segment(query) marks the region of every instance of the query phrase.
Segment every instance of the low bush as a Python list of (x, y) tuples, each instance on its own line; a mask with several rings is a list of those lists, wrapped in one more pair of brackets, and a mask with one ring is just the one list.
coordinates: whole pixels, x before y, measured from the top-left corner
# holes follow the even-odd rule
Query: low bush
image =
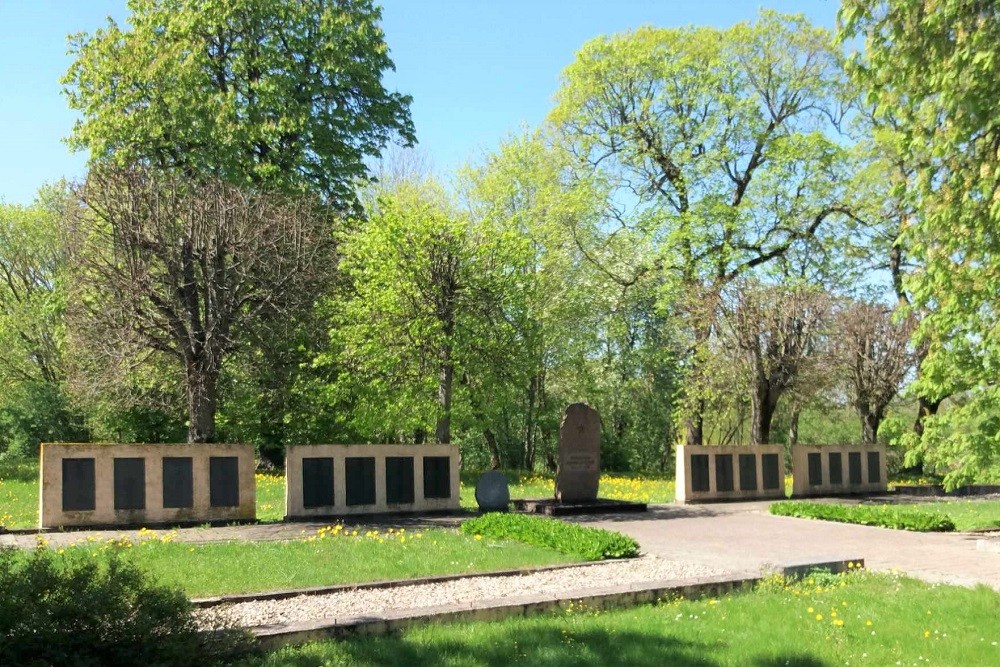
[(243, 651), (247, 637), (240, 632), (220, 627), (208, 631), (201, 626), (191, 603), (180, 590), (156, 584), (148, 574), (118, 555), (97, 563), (82, 550), (68, 550), (62, 555), (41, 547), (27, 554), (9, 548), (0, 551), (0, 665), (92, 665), (97, 666), (210, 664), (226, 660)]
[(639, 544), (630, 537), (616, 532), (573, 524), (553, 519), (517, 514), (490, 513), (462, 523), (461, 532), (496, 539), (508, 539), (551, 548), (564, 553), (581, 557), (587, 560), (634, 557), (639, 553)]
[(902, 511), (892, 505), (853, 505), (831, 504), (797, 501), (785, 501), (772, 504), (769, 511), (775, 515), (807, 518), (924, 532), (947, 532), (955, 530), (955, 525), (949, 517), (935, 512), (917, 511), (910, 509)]

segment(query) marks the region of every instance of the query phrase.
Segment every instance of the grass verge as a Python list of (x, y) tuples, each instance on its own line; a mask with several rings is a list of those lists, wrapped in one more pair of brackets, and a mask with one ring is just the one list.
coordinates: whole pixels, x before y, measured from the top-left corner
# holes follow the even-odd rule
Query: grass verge
[(626, 665), (645, 666), (680, 665), (703, 667), (796, 665), (802, 667), (845, 665), (977, 665), (1000, 664), (1000, 629), (995, 622), (1000, 612), (1000, 594), (984, 587), (973, 589), (932, 585), (893, 575), (857, 573), (843, 576), (822, 575), (794, 583), (773, 579), (751, 593), (697, 601), (678, 600), (613, 612), (598, 612), (570, 605), (562, 613), (494, 622), (424, 626), (393, 637), (353, 639), (318, 643), (283, 650), (247, 663), (256, 666), (384, 665), (395, 664), (583, 666)]
[(937, 512), (911, 508), (902, 511), (898, 505), (850, 505), (794, 501), (774, 502), (770, 507), (770, 513), (774, 515), (826, 520), (839, 522), (925, 532), (946, 532), (955, 530), (955, 523), (948, 517)]
[(500, 540), (506, 539), (554, 549), (562, 553), (590, 560), (633, 557), (639, 554), (639, 544), (632, 538), (617, 532), (568, 523), (554, 519), (518, 514), (491, 513), (462, 523), (460, 531), (478, 537), (483, 536)]
[(77, 545), (58, 550), (59, 555), (79, 558), (81, 553), (100, 562), (116, 553), (148, 572), (160, 583), (178, 586), (189, 596), (195, 597), (408, 578), (437, 575), (468, 573), (576, 562), (581, 559), (550, 549), (516, 542), (483, 540), (448, 530), (352, 530), (337, 524), (290, 542), (237, 542), (194, 544), (173, 541), (174, 532), (143, 531), (139, 540), (121, 539), (105, 542), (83, 540)]

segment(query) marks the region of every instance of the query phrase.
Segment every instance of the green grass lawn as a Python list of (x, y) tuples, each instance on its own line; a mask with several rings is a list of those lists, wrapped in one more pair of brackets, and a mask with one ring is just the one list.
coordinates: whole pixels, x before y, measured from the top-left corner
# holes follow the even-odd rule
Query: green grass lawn
[[(675, 484), (672, 476), (652, 475), (633, 475), (617, 473), (606, 473), (601, 475), (599, 486), (599, 497), (655, 504), (672, 503), (675, 497)], [(503, 471), (510, 484), (510, 494), (512, 499), (527, 499), (550, 498), (554, 496), (554, 477), (551, 475), (518, 471)], [(461, 503), (463, 507), (474, 509), (477, 505), (475, 499), (475, 486), (483, 472), (463, 472), (461, 476)]]
[(38, 526), (38, 509), (39, 495), (37, 462), (19, 461), (9, 461), (0, 457), (0, 525), (12, 528), (30, 528)]
[(608, 665), (721, 667), (726, 666), (781, 666), (816, 667), (850, 665), (1000, 665), (1000, 595), (991, 589), (932, 586), (898, 576), (857, 573), (840, 577), (825, 576), (791, 585), (773, 582), (751, 593), (700, 601), (676, 601), (612, 612), (594, 612), (576, 607), (557, 614), (493, 622), (425, 626), (405, 632), (400, 636), (324, 642), (286, 649), (248, 663), (252, 665), (293, 665), (300, 667), (327, 665), (499, 665), (518, 664), (542, 666)]
[(897, 504), (890, 506), (901, 512), (931, 511), (946, 515), (954, 521), (957, 531), (987, 530), (1000, 528), (1000, 500), (951, 500), (911, 504)]
[(172, 533), (150, 531), (138, 540), (121, 539), (112, 543), (86, 542), (59, 550), (58, 554), (68, 558), (105, 558), (112, 552), (119, 553), (151, 573), (160, 582), (178, 586), (191, 597), (408, 578), (445, 574), (468, 573), (581, 561), (551, 549), (516, 542), (479, 539), (446, 529), (377, 531), (351, 530), (328, 527), (297, 540), (285, 542), (239, 542), (192, 544), (172, 541)]

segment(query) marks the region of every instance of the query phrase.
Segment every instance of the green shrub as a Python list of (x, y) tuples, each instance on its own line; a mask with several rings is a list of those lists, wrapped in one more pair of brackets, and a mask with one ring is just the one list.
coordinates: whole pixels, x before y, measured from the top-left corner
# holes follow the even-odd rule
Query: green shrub
[(60, 556), (43, 547), (28, 553), (0, 548), (0, 665), (92, 665), (96, 666), (209, 664), (227, 659), (241, 651), (246, 637), (243, 633), (223, 628), (202, 630), (191, 604), (181, 591), (156, 584), (148, 574), (116, 554), (100, 565), (83, 550), (70, 550)]
[(639, 545), (634, 539), (620, 533), (568, 523), (553, 519), (516, 514), (491, 513), (465, 522), (461, 525), (461, 532), (497, 539), (508, 539), (551, 548), (566, 554), (579, 556), (587, 560), (599, 560), (609, 558), (624, 558), (639, 555)]
[(769, 511), (775, 515), (826, 520), (865, 525), (925, 532), (947, 532), (955, 530), (955, 525), (950, 518), (936, 512), (916, 511), (909, 509), (902, 511), (890, 505), (853, 505), (831, 504), (797, 501), (785, 501), (772, 504)]

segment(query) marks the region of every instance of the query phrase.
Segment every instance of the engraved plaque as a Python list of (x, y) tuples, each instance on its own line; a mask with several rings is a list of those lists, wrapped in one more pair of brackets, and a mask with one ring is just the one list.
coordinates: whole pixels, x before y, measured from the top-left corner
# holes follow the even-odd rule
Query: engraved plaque
[(559, 434), (559, 457), (555, 488), (555, 498), (561, 502), (583, 502), (592, 501), (597, 498), (600, 473), (600, 419), (597, 411), (583, 403), (575, 403), (567, 407), (564, 413)]
[(330, 507), (334, 506), (334, 490), (333, 457), (303, 457), (302, 462), (302, 482), (303, 504), (304, 508)]
[(95, 509), (95, 460), (91, 458), (62, 458), (62, 511), (91, 511)]
[(348, 506), (369, 505), (374, 505), (376, 501), (375, 482), (375, 457), (345, 457), (345, 464), (346, 502)]
[(843, 485), (842, 457), (840, 452), (830, 452), (828, 455), (828, 460), (830, 484), (835, 485)]
[(709, 461), (709, 456), (705, 454), (695, 454), (690, 456), (691, 462), (691, 479), (692, 491), (697, 492), (708, 492), (710, 488)]
[(210, 457), (209, 466), (209, 479), (210, 501), (211, 507), (238, 507), (240, 502), (238, 461), (238, 457)]
[(733, 455), (725, 454), (727, 455), (715, 455), (716, 489), (719, 492), (730, 492), (734, 490)]
[(386, 457), (386, 495), (387, 503), (394, 504), (410, 504), (414, 502), (414, 457)]
[(162, 462), (163, 469), (162, 482), (163, 508), (193, 508), (193, 465), (191, 457), (163, 457)]
[(822, 466), (821, 455), (818, 453), (810, 453), (807, 455), (808, 465), (808, 482), (810, 486), (818, 486), (822, 485)]
[(780, 475), (779, 458), (779, 454), (764, 454), (762, 457), (762, 466), (763, 488), (766, 490), (780, 489), (782, 480)]
[(757, 491), (757, 485), (756, 454), (740, 454), (738, 458), (739, 462), (739, 482), (741, 491)]
[(113, 458), (113, 468), (114, 510), (145, 510), (145, 458)]
[(848, 460), (849, 482), (852, 485), (862, 485), (862, 461), (860, 452), (848, 452)]
[(877, 484), (881, 482), (880, 457), (879, 452), (867, 452), (868, 472), (868, 482), (871, 484)]
[(434, 498), (443, 499), (451, 497), (450, 471), (450, 457), (423, 457), (424, 485), (424, 498)]

